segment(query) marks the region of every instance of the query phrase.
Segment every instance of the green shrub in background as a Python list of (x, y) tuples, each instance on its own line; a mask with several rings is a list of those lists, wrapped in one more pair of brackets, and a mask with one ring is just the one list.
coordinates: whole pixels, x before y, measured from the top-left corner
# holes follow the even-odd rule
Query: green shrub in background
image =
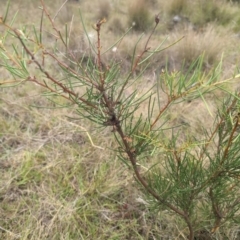
[(192, 14), (190, 18), (191, 18), (192, 22), (198, 26), (202, 26), (210, 22), (214, 22), (214, 21), (222, 25), (225, 25), (229, 23), (232, 19), (232, 15), (228, 10), (228, 9), (223, 8), (219, 2), (215, 1), (208, 1), (204, 0), (206, 1), (198, 1), (195, 8), (194, 13), (194, 15), (191, 11)]
[[(82, 21), (94, 57), (78, 61), (68, 52), (69, 34), (67, 26), (63, 35), (58, 29), (51, 17), (45, 4), (41, 0), (43, 15), (47, 17), (52, 27), (56, 42), (52, 48), (44, 44), (42, 27), (16, 29), (6, 21), (6, 16), (0, 19), (5, 31), (1, 34), (0, 61), (1, 66), (10, 73), (14, 80), (14, 84), (7, 81), (1, 81), (1, 87), (11, 87), (15, 85), (29, 83), (40, 86), (45, 90), (44, 96), (54, 102), (56, 106), (69, 108), (74, 106), (76, 110), (76, 115), (95, 123), (98, 128), (109, 128), (116, 141), (117, 147), (112, 150), (117, 152), (119, 160), (123, 162), (134, 175), (151, 207), (155, 209), (156, 217), (158, 212), (167, 210), (184, 221), (187, 230), (183, 233), (189, 240), (198, 239), (203, 233), (207, 240), (219, 236), (225, 225), (239, 224), (240, 190), (240, 139), (239, 135), (240, 123), (240, 92), (229, 92), (225, 89), (225, 85), (240, 76), (239, 74), (226, 80), (220, 80), (221, 63), (211, 71), (207, 73), (202, 72), (202, 55), (190, 65), (187, 72), (172, 72), (156, 70), (156, 80), (149, 84), (148, 88), (144, 93), (139, 92), (137, 83), (151, 64), (151, 57), (163, 51), (162, 42), (153, 50), (148, 47), (152, 35), (159, 23), (159, 17), (155, 16), (155, 26), (150, 33), (145, 45), (141, 52), (136, 52), (137, 43), (132, 52), (131, 67), (126, 71), (121, 69), (121, 62), (113, 61), (105, 65), (102, 61), (102, 55), (107, 54), (117, 43), (110, 46), (106, 50), (102, 49), (101, 36), (101, 29), (107, 21), (103, 18), (93, 26), (96, 32), (97, 42), (96, 47), (89, 38), (83, 20)], [(201, 99), (209, 108), (204, 96), (209, 93), (216, 94), (217, 109), (215, 113), (215, 120), (209, 130), (202, 125), (202, 133), (200, 137), (183, 123), (176, 125), (169, 125), (167, 115), (173, 106), (181, 106), (181, 102)], [(56, 68), (56, 72), (50, 68), (52, 62)], [(141, 71), (137, 71), (141, 65), (145, 65)], [(62, 102), (56, 101), (60, 98), (64, 98)], [(143, 106), (147, 106), (146, 110), (142, 111)], [(60, 49), (64, 49), (65, 53), (61, 53)], [(163, 95), (165, 100), (161, 101)], [(12, 45), (7, 44), (12, 41)]]
[(197, 28), (206, 26), (209, 22), (214, 22), (220, 25), (226, 25), (230, 23), (230, 22), (234, 20), (236, 14), (232, 11), (229, 4), (227, 5), (226, 1), (202, 0), (191, 1), (187, 0), (171, 0), (165, 3), (166, 7), (166, 11), (171, 17), (176, 16), (180, 16), (186, 20), (191, 23)]

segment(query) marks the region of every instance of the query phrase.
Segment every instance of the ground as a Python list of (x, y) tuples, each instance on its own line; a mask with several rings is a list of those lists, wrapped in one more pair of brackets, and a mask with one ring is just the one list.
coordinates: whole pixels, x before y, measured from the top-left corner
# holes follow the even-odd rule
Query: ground
[[(100, 129), (86, 119), (78, 119), (74, 108), (56, 108), (54, 104), (42, 96), (43, 89), (36, 85), (28, 83), (11, 88), (0, 88), (0, 169), (1, 173), (0, 184), (0, 238), (9, 240), (18, 239), (56, 239), (83, 239), (102, 240), (107, 239), (116, 240), (133, 239), (187, 239), (187, 229), (183, 222), (171, 212), (150, 207), (133, 175), (112, 150), (117, 146), (110, 127)], [(166, 69), (173, 73), (180, 70), (184, 62), (186, 67), (204, 52), (203, 66), (205, 71), (210, 71), (222, 58), (223, 68), (221, 79), (230, 78), (237, 69), (240, 54), (239, 41), (240, 22), (239, 5), (228, 1), (201, 1), (165, 1), (161, 0), (141, 1), (105, 1), (70, 1), (61, 7), (65, 1), (44, 1), (52, 16), (56, 16), (55, 22), (63, 32), (66, 24), (70, 25), (72, 39), (69, 44), (71, 52), (78, 59), (89, 47), (88, 37), (94, 45), (96, 38), (93, 26), (98, 20), (105, 17), (107, 21), (103, 28), (102, 37), (102, 46), (105, 50), (116, 41), (133, 25), (133, 29), (103, 58), (105, 67), (114, 58), (121, 61), (124, 69), (129, 67), (132, 50), (140, 35), (146, 32), (136, 51), (142, 50), (154, 24), (154, 17), (159, 13), (160, 23), (149, 44), (152, 49), (164, 40), (163, 48), (185, 37), (180, 41), (155, 57), (149, 69), (137, 83), (137, 87), (144, 91), (149, 83), (153, 82), (156, 76)], [(192, 127), (197, 133), (201, 134), (199, 116), (206, 125), (213, 123), (210, 111), (214, 109), (214, 96), (210, 94), (207, 98), (209, 102), (208, 109), (205, 104), (197, 101), (181, 103), (180, 107), (173, 107), (167, 117), (172, 124), (183, 122)], [(23, 1), (13, 0), (10, 5), (8, 19), (9, 23), (17, 11), (18, 12), (13, 26), (22, 30), (26, 24), (29, 33), (33, 23), (38, 30), (41, 17), (40, 1)], [(226, 226), (223, 234), (215, 235), (221, 239), (239, 239), (239, 228), (234, 225), (230, 227)], [(54, 44), (51, 26), (45, 16), (43, 43), (49, 46)], [(0, 66), (0, 81), (11, 81), (11, 76)], [(79, 9), (83, 17), (88, 35), (87, 39), (80, 20)], [(143, 7), (140, 22), (135, 15), (134, 10)], [(208, 233), (201, 232), (197, 239), (208, 239)], [(227, 86), (231, 91), (240, 85), (236, 82)], [(7, 1), (2, 1), (1, 15), (4, 11)], [(49, 71), (57, 71), (53, 62)], [(0, 35), (5, 29), (0, 25)], [(145, 105), (139, 112), (145, 112)]]

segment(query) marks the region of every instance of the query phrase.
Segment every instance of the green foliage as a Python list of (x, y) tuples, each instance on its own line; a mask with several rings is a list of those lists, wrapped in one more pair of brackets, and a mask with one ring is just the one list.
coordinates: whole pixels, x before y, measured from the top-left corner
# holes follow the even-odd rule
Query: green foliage
[[(239, 213), (240, 203), (238, 195), (240, 191), (240, 173), (239, 169), (240, 145), (239, 131), (240, 123), (239, 108), (240, 104), (239, 93), (226, 93), (225, 85), (235, 79), (240, 77), (240, 74), (225, 80), (220, 80), (221, 68), (221, 62), (209, 72), (203, 72), (203, 55), (189, 64), (187, 71), (170, 72), (165, 68), (161, 73), (156, 72), (156, 80), (141, 92), (138, 87), (141, 79), (151, 63), (151, 58), (165, 49), (162, 42), (154, 48), (149, 49), (148, 45), (159, 22), (158, 15), (155, 19), (155, 25), (145, 43), (144, 48), (138, 53), (136, 49), (142, 37), (141, 35), (132, 52), (131, 67), (127, 70), (122, 68), (121, 62), (111, 60), (107, 65), (103, 64), (102, 55), (108, 53), (121, 39), (114, 43), (107, 49), (103, 49), (100, 35), (102, 26), (106, 23), (105, 19), (99, 19), (93, 27), (96, 32), (97, 45), (92, 42), (87, 32), (80, 12), (80, 15), (93, 57), (83, 56), (80, 61), (76, 60), (69, 50), (70, 36), (67, 25), (64, 31), (60, 31), (52, 20), (47, 8), (42, 1), (42, 12), (48, 19), (52, 27), (53, 34), (57, 39), (54, 47), (45, 44), (42, 40), (43, 35), (42, 26), (38, 29), (34, 26), (30, 29), (15, 29), (4, 20), (1, 21), (6, 31), (1, 35), (2, 40), (0, 50), (1, 66), (11, 74), (13, 81), (2, 81), (1, 86), (8, 87), (28, 83), (40, 86), (44, 89), (43, 95), (60, 108), (70, 108), (74, 110), (77, 117), (92, 122), (100, 129), (110, 129), (117, 146), (112, 149), (133, 174), (140, 186), (148, 202), (158, 211), (167, 210), (183, 220), (186, 229), (183, 234), (192, 240), (204, 231), (215, 234), (226, 224), (233, 224), (239, 220)], [(82, 234), (96, 238), (97, 234), (96, 230), (93, 226), (93, 210), (81, 198), (73, 203), (78, 206), (69, 206), (67, 198), (72, 196), (81, 184), (84, 173), (80, 163), (76, 163), (71, 170), (66, 168), (62, 178), (56, 178), (56, 189), (54, 183), (50, 183), (53, 193), (66, 200), (66, 205), (52, 211), (56, 217), (58, 211), (66, 212), (63, 217), (70, 218), (74, 223), (79, 221), (85, 226), (69, 238), (75, 238)], [(221, 90), (221, 97), (216, 100), (217, 107), (214, 121), (210, 130), (202, 124), (202, 135), (197, 135), (195, 131), (190, 128), (187, 133), (185, 124), (170, 124), (166, 119), (166, 115), (173, 107), (185, 102), (202, 101), (210, 112), (206, 98), (208, 93), (215, 93)], [(37, 169), (37, 160), (41, 161), (46, 156), (39, 154), (28, 154), (22, 165), (17, 183), (22, 186), (40, 181), (44, 175)], [(100, 201), (96, 188), (92, 189), (93, 185), (104, 186), (105, 182), (102, 173), (108, 171), (111, 160), (94, 170), (95, 180), (91, 181), (88, 189), (84, 189), (91, 197), (93, 202)], [(132, 7), (130, 11), (131, 21), (135, 21), (138, 30), (147, 30), (150, 23), (147, 9), (143, 2), (138, 3), (139, 7), (135, 14)], [(64, 186), (65, 191), (58, 193), (58, 185)], [(51, 174), (59, 170), (56, 166), (52, 169)], [(210, 16), (216, 13), (211, 6)], [(8, 46), (8, 38), (15, 42)], [(222, 94), (229, 95), (222, 101)], [(50, 69), (54, 61), (55, 70)], [(71, 212), (74, 207), (74, 218)], [(59, 52), (64, 56), (59, 58)], [(134, 211), (132, 218), (137, 215)], [(53, 238), (58, 239), (59, 235)]]
[[(229, 220), (238, 221), (239, 202), (232, 192), (233, 188), (238, 192), (239, 179), (239, 156), (240, 152), (238, 146), (240, 142), (239, 133), (239, 114), (238, 110), (240, 101), (233, 97), (224, 101), (216, 117), (215, 124), (212, 129), (206, 130), (205, 137), (203, 141), (196, 139), (187, 142), (184, 148), (177, 145), (178, 136), (173, 135), (172, 141), (170, 141), (171, 146), (165, 146), (166, 152), (166, 157), (164, 162), (155, 165), (148, 173), (148, 181), (153, 189), (164, 199), (168, 199), (168, 203), (177, 206), (178, 210), (187, 213), (195, 229), (206, 229), (214, 231)], [(205, 223), (210, 222), (214, 223), (211, 230)], [(208, 209), (208, 214), (204, 215), (202, 213)], [(211, 143), (208, 139), (214, 139)], [(193, 154), (199, 151), (199, 155)]]
[(194, 24), (198, 26), (202, 26), (207, 23), (216, 21), (217, 22), (222, 25), (224, 25), (230, 22), (232, 18), (232, 15), (229, 11), (228, 13), (228, 9), (222, 7), (221, 4), (215, 1), (209, 1), (206, 0), (202, 1), (198, 1), (197, 5), (194, 11), (194, 15), (192, 12), (191, 17), (191, 19)]
[(22, 160), (22, 165), (19, 172), (18, 176), (16, 176), (16, 181), (20, 188), (27, 188), (27, 185), (30, 184), (35, 184), (42, 180), (42, 175), (41, 171), (38, 170), (39, 166), (39, 163), (40, 165), (42, 161), (44, 161), (45, 156), (40, 154), (41, 153), (35, 154), (33, 154), (26, 152), (25, 155)]
[(228, 5), (224, 1), (204, 0), (188, 1), (190, 0), (180, 0), (174, 1), (176, 0), (172, 1), (168, 1), (170, 2), (164, 4), (166, 4), (166, 9), (169, 15), (172, 16), (176, 15), (184, 17), (196, 27), (202, 27), (211, 22), (215, 22), (220, 25), (226, 25), (232, 21), (233, 19), (233, 14)]

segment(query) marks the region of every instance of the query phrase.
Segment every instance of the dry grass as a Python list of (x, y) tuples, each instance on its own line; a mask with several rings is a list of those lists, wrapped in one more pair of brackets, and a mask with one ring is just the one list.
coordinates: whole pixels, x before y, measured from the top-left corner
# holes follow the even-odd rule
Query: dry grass
[(224, 26), (230, 24), (236, 19), (239, 13), (239, 10), (237, 10), (236, 6), (230, 4), (224, 0), (217, 1), (211, 0), (212, 1), (204, 0), (198, 0), (194, 1), (186, 0), (175, 0), (173, 1), (160, 1), (162, 6), (165, 11), (170, 17), (177, 16), (183, 17), (189, 20), (195, 27), (200, 28), (204, 27), (207, 23), (217, 23)]
[(144, 31), (149, 30), (149, 29), (153, 24), (152, 25), (153, 19), (153, 15), (152, 18), (149, 10), (147, 0), (142, 0), (138, 1), (134, 0), (129, 7), (128, 11), (129, 25), (133, 25), (134, 26), (134, 30), (139, 31)]
[(116, 17), (110, 20), (112, 21), (109, 24), (109, 30), (113, 33), (111, 34), (115, 34), (120, 35), (124, 33), (124, 29), (123, 24), (120, 17)]
[(184, 62), (188, 66), (197, 59), (199, 55), (204, 54), (204, 63), (205, 67), (210, 68), (214, 64), (220, 61), (221, 55), (223, 54), (224, 46), (230, 43), (228, 41), (228, 36), (223, 36), (219, 34), (213, 26), (209, 26), (203, 31), (196, 31), (188, 26), (184, 31), (176, 32), (175, 38), (176, 40), (184, 36), (184, 39), (181, 40), (180, 43), (170, 50), (174, 51), (175, 60), (175, 64)]
[[(156, 215), (156, 209), (151, 209), (134, 181), (133, 177), (110, 149), (116, 147), (110, 129), (100, 130), (85, 120), (73, 120), (64, 116), (75, 117), (73, 110), (59, 109), (50, 109), (54, 106), (40, 95), (42, 91), (35, 86), (24, 85), (13, 89), (0, 89), (0, 195), (0, 239), (12, 240), (19, 239), (51, 239), (55, 240), (64, 239), (124, 240), (151, 239), (187, 239), (187, 231), (182, 221), (168, 212), (161, 211)], [(85, 1), (76, 2), (72, 1), (61, 13), (57, 19), (60, 26), (72, 20), (72, 13), (75, 14), (72, 32), (73, 39), (69, 44), (69, 51), (76, 53), (76, 59), (80, 58), (82, 52), (86, 51), (86, 39), (83, 40), (82, 28), (77, 20), (79, 6), (86, 20), (87, 31), (95, 33), (91, 26), (95, 19), (108, 15), (110, 26), (103, 28), (103, 47), (109, 46), (116, 40), (118, 36), (110, 36), (109, 31), (118, 34), (114, 29), (125, 31), (134, 20), (140, 30), (148, 30), (153, 24), (154, 14), (151, 15), (145, 1), (135, 1), (135, 5), (127, 9), (128, 1), (112, 1), (112, 5), (105, 1), (99, 5), (94, 2)], [(229, 31), (224, 28), (217, 32), (218, 25), (211, 25), (198, 32), (188, 28), (175, 29), (171, 32), (159, 33), (152, 38), (151, 46), (170, 35), (166, 45), (170, 44), (172, 39), (177, 39), (184, 35), (184, 39), (173, 48), (157, 56), (156, 61), (153, 65), (154, 70), (159, 70), (164, 67), (167, 60), (172, 64), (172, 70), (180, 68), (183, 62), (189, 63), (204, 51), (205, 55), (205, 65), (209, 68), (218, 60), (224, 50), (230, 57), (225, 65), (233, 70), (233, 66), (239, 61), (239, 47), (232, 49), (231, 45), (235, 41)], [(209, 125), (212, 121), (204, 105), (198, 102), (184, 103), (177, 110), (174, 106), (168, 116), (170, 124), (186, 122), (188, 126), (193, 126), (198, 134), (201, 134), (201, 122), (195, 119), (203, 115), (202, 121)], [(13, 1), (9, 17), (12, 17), (14, 12), (19, 9), (17, 28), (23, 23), (30, 24), (34, 22), (38, 24), (41, 15), (38, 8), (39, 2), (30, 1)], [(114, 58), (122, 60), (124, 68), (129, 67), (133, 47), (137, 39), (136, 33), (132, 32), (119, 43), (117, 52), (112, 52), (109, 58), (104, 59), (110, 61)], [(225, 234), (217, 233), (216, 239), (239, 239), (239, 226), (225, 226)], [(147, 87), (146, 81), (154, 81), (153, 73), (149, 72), (138, 83), (139, 89)], [(56, 12), (63, 1), (45, 1), (51, 8), (51, 12)], [(171, 11), (178, 13), (185, 1), (180, 1), (173, 2), (179, 6), (173, 6)], [(9, 76), (0, 68), (1, 78), (8, 80)], [(150, 1), (154, 6), (163, 4), (163, 1)], [(142, 49), (144, 43), (140, 42), (138, 49)], [(37, 105), (44, 108), (28, 107), (31, 105)], [(51, 35), (46, 41), (53, 41)], [(117, 14), (117, 20), (111, 20)], [(163, 26), (166, 19), (161, 19)], [(212, 95), (207, 99), (212, 102)], [(145, 113), (144, 107), (139, 111)]]
[(165, 1), (164, 6), (167, 12), (171, 15), (181, 14), (184, 10), (185, 9), (186, 9), (189, 3), (188, 4), (187, 0), (173, 0), (169, 1)]
[(96, 17), (97, 17), (96, 21), (97, 20), (104, 18), (108, 19), (111, 12), (111, 8), (110, 1), (108, 0), (103, 0), (102, 2), (101, 0), (97, 6), (97, 8), (98, 12)]

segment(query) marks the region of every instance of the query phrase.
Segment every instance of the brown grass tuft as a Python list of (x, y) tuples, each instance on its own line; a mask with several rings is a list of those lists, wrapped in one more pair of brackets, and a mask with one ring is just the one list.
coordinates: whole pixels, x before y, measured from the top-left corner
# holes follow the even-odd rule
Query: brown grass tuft
[(223, 47), (226, 43), (226, 39), (218, 34), (216, 30), (210, 25), (207, 29), (199, 32), (197, 32), (190, 28), (187, 29), (183, 32), (179, 32), (175, 35), (175, 39), (179, 39), (183, 36), (186, 36), (170, 51), (173, 51), (174, 58), (174, 62), (178, 65), (182, 65), (183, 61), (188, 66), (194, 61), (202, 54), (204, 54), (204, 63), (205, 67), (209, 67), (218, 61), (219, 61), (222, 53)]
[(128, 13), (128, 21), (130, 25), (133, 25), (135, 30), (140, 31), (145, 31), (151, 27), (154, 17), (153, 15), (152, 18), (149, 10), (148, 5), (146, 0), (136, 0), (132, 2), (133, 3), (129, 6)]
[(165, 1), (164, 6), (165, 4), (166, 11), (171, 15), (181, 14), (187, 6), (188, 4), (187, 0), (172, 0), (168, 1)]
[(113, 18), (109, 24), (109, 30), (111, 31), (115, 34), (120, 34), (124, 33), (124, 29), (123, 24), (121, 20), (122, 19), (118, 17), (114, 17), (116, 18)]
[(109, 1), (107, 0), (103, 0), (98, 2), (100, 3), (97, 5), (97, 10), (98, 10), (96, 18), (99, 20), (100, 19), (104, 18), (108, 18), (111, 12), (111, 6)]

